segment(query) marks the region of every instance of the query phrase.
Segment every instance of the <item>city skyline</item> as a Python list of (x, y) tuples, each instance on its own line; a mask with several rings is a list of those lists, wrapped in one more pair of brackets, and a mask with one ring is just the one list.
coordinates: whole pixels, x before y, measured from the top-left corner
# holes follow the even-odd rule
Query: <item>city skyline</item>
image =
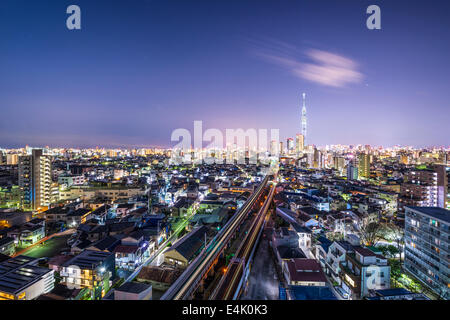
[[(367, 1), (350, 1), (343, 4), (330, 1), (289, 3), (275, 12), (271, 1), (261, 1), (257, 11), (251, 2), (186, 4), (179, 2), (138, 1), (130, 8), (118, 3), (108, 3), (108, 10), (104, 12), (102, 2), (77, 1), (83, 13), (83, 28), (77, 32), (65, 29), (66, 3), (55, 4), (50, 1), (25, 5), (30, 9), (23, 13), (23, 1), (5, 1), (0, 5), (2, 14), (0, 34), (7, 45), (0, 55), (4, 72), (0, 77), (3, 116), (0, 120), (0, 146), (7, 148), (24, 146), (91, 147), (171, 147), (170, 133), (177, 128), (192, 129), (193, 120), (202, 120), (207, 128), (279, 128), (281, 142), (300, 133), (298, 122), (300, 92), (308, 93), (308, 145), (361, 145), (447, 146), (446, 125), (450, 121), (447, 109), (449, 94), (445, 87), (448, 62), (449, 45), (438, 36), (448, 31), (450, 24), (445, 17), (446, 4), (437, 3), (432, 8), (423, 1), (408, 2), (408, 11), (404, 1), (382, 4), (382, 30), (368, 30), (365, 26)], [(331, 15), (319, 9), (326, 6)]]
[[(279, 317), (278, 308), (300, 317), (306, 311), (295, 301), (315, 301), (308, 309), (316, 316), (337, 316), (336, 308), (318, 308), (314, 305), (337, 301), (380, 301), (426, 301), (430, 304), (450, 299), (450, 149), (449, 128), (450, 18), (450, 1), (400, 0), (391, 1), (355, 0), (132, 0), (1, 0), (0, 5), (0, 291), (0, 301), (92, 301), (112, 301), (107, 308), (117, 306), (129, 317), (135, 310), (120, 306), (121, 301), (153, 301), (144, 314), (151, 317), (161, 314), (194, 318)], [(40, 307), (30, 307), (36, 317)], [(86, 318), (90, 310), (80, 308)], [(380, 317), (389, 315), (384, 308)]]

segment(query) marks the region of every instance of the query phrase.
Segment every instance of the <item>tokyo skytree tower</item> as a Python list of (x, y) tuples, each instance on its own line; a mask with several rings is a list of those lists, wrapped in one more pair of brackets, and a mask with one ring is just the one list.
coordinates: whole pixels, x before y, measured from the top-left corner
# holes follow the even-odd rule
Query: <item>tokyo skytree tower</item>
[(305, 100), (306, 94), (304, 93), (302, 94), (303, 102), (302, 110), (301, 114), (301, 118), (302, 134), (304, 138), (304, 143), (306, 146), (307, 132), (307, 124), (306, 109), (306, 105)]

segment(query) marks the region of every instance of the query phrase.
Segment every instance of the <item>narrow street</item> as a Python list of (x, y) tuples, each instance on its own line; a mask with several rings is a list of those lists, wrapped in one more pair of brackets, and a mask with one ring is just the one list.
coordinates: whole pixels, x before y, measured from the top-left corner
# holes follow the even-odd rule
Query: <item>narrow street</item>
[[(240, 299), (244, 300), (278, 300), (279, 294), (279, 281), (273, 259), (270, 253), (271, 248), (269, 247), (268, 235), (261, 237), (259, 245), (255, 253), (254, 258), (248, 281), (248, 286)], [(265, 228), (264, 233), (267, 233)]]

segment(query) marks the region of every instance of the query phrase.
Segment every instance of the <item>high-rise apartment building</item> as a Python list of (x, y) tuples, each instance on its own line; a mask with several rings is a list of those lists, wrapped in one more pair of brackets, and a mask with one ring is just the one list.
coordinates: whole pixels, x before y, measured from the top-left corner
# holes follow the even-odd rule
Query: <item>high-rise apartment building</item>
[(446, 299), (450, 299), (449, 290), (450, 271), (449, 266), (449, 239), (450, 211), (442, 208), (434, 207), (413, 207), (405, 206), (405, 254), (404, 267), (415, 276), (423, 282), (442, 298)]
[(303, 135), (301, 134), (297, 134), (296, 137), (296, 150), (297, 154), (298, 154), (304, 151), (304, 142), (305, 140)]
[(285, 154), (284, 151), (284, 146), (282, 141), (280, 141), (279, 144), (279, 151), (280, 155), (284, 155)]
[(404, 177), (404, 182), (401, 186), (400, 190), (399, 205), (400, 209), (407, 205), (414, 206), (447, 208), (446, 207), (448, 188), (448, 179), (445, 165), (436, 165), (425, 169), (414, 169), (409, 171)]
[(27, 209), (37, 210), (41, 207), (49, 206), (51, 193), (51, 185), (52, 181), (51, 176), (51, 157), (43, 154), (43, 149), (33, 149), (31, 155), (21, 156), (19, 158), (19, 186), (22, 192), (22, 206)]
[(293, 152), (295, 148), (294, 144), (294, 140), (292, 138), (288, 138), (287, 141), (287, 147), (288, 153), (292, 153)]
[(6, 164), (6, 153), (1, 150), (0, 151), (0, 165)]
[(334, 156), (333, 159), (333, 168), (338, 171), (341, 172), (343, 171), (345, 164), (345, 158), (340, 156)]
[(359, 178), (363, 178), (367, 179), (370, 178), (370, 155), (365, 153), (362, 153), (358, 155), (358, 174)]
[(354, 162), (349, 162), (347, 166), (347, 180), (357, 180), (358, 178), (358, 168), (352, 163)]
[(272, 140), (270, 143), (270, 152), (271, 156), (278, 156), (279, 154), (278, 146), (279, 148), (279, 146), (276, 140)]
[(324, 157), (322, 152), (316, 148), (314, 148), (313, 155), (313, 163), (312, 167), (321, 169), (322, 168), (324, 167)]
[(18, 158), (19, 158), (18, 154), (7, 154), (6, 159), (7, 157), (7, 165), (17, 165), (18, 163)]

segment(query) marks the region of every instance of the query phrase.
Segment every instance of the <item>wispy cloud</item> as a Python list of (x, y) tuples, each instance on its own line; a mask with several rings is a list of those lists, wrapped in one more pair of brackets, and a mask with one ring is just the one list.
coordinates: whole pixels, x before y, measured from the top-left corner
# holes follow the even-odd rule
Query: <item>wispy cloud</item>
[(306, 80), (326, 86), (342, 88), (350, 84), (359, 83), (363, 80), (363, 74), (358, 70), (360, 65), (351, 59), (337, 54), (321, 50), (312, 49), (302, 52), (292, 45), (277, 41), (272, 40), (262, 46), (261, 42), (257, 43), (258, 48), (257, 55), (272, 63), (280, 66), (290, 71), (293, 75)]

